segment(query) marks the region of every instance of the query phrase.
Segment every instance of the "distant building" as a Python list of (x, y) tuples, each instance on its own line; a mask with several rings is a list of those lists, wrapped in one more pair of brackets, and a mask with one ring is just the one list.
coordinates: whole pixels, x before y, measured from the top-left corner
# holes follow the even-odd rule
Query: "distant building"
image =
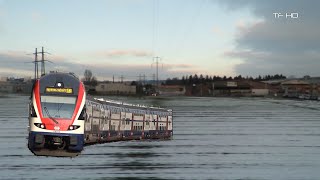
[(24, 77), (24, 82), (31, 82), (32, 80), (32, 78), (30, 77)]
[(250, 96), (251, 94), (251, 89), (250, 85), (246, 82), (242, 81), (217, 81), (212, 84), (213, 94), (213, 96)]
[(281, 85), (284, 90), (284, 96), (291, 97), (297, 97), (301, 94), (309, 94), (310, 92), (310, 83), (304, 80), (296, 79), (292, 79), (294, 80), (290, 80), (282, 82)]
[(9, 82), (3, 81), (1, 81), (0, 84), (0, 92), (3, 93), (13, 93), (14, 91), (14, 85)]
[(8, 81), (8, 77), (0, 77), (0, 82), (4, 82)]
[(251, 96), (265, 96), (269, 95), (269, 91), (268, 84), (264, 83), (265, 82), (253, 81), (245, 81), (250, 85), (251, 91)]
[(269, 95), (269, 89), (251, 89), (251, 95), (254, 96), (265, 96)]
[(177, 85), (161, 85), (160, 87), (159, 85), (158, 91), (159, 89), (159, 93), (160, 95), (169, 96), (174, 96), (185, 95), (186, 91), (186, 90), (185, 86)]
[(95, 89), (95, 90), (97, 94), (114, 95), (132, 95), (136, 94), (136, 86), (128, 83), (119, 83), (103, 82), (99, 82)]
[(5, 93), (20, 93), (27, 94), (31, 93), (32, 86), (33, 84), (31, 80), (31, 78), (16, 78), (10, 77), (12, 78), (2, 78), (2, 80), (7, 80), (5, 81), (0, 81), (0, 92)]
[(306, 76), (302, 79), (305, 81), (309, 83), (310, 87), (309, 91), (310, 95), (319, 97), (320, 95), (320, 77), (314, 77)]
[(265, 83), (266, 83), (269, 90), (269, 94), (271, 94), (277, 96), (282, 96), (284, 93), (284, 91), (281, 85), (281, 83), (287, 81), (287, 79), (278, 79), (280, 80), (275, 80), (261, 81)]

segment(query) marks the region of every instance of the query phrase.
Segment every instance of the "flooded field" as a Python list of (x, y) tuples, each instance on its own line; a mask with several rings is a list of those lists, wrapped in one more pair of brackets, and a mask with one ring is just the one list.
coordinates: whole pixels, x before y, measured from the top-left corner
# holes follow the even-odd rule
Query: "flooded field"
[(0, 175), (1, 179), (99, 179), (213, 179), (236, 180), (263, 180), (286, 179), (290, 180), (313, 179), (320, 179), (320, 102), (314, 101), (305, 101), (283, 100), (256, 98), (164, 98), (130, 99), (111, 97), (115, 99), (121, 99), (128, 102), (151, 105), (151, 104), (174, 109), (174, 136), (172, 140), (160, 141), (136, 141), (111, 143), (87, 146), (81, 155), (75, 158), (38, 157), (33, 155), (27, 148), (27, 132), (28, 118), (27, 105), (29, 100), (27, 96), (14, 96), (0, 97)]

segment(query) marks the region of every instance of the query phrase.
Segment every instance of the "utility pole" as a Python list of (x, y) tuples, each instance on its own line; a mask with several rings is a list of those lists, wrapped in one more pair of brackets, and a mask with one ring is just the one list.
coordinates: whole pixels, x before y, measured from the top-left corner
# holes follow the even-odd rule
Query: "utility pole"
[(141, 84), (141, 74), (139, 74), (138, 78), (139, 76), (139, 84)]
[(153, 82), (154, 85), (155, 83), (155, 74), (152, 74)]
[(120, 82), (123, 83), (124, 76), (122, 74), (120, 77), (121, 82), (120, 80)]
[(158, 88), (159, 84), (159, 72), (158, 74), (159, 69), (158, 71), (159, 66), (159, 62), (161, 59), (161, 57), (155, 56), (157, 57), (153, 57), (153, 60), (156, 65), (156, 85)]
[(34, 73), (36, 74), (34, 74), (35, 78), (35, 80), (38, 79), (38, 63), (37, 56), (38, 52), (37, 54), (37, 48), (35, 48), (35, 54), (34, 52), (35, 58), (35, 62), (34, 60), (35, 66), (34, 72), (35, 71)]
[(41, 76), (44, 75), (45, 75), (45, 69), (44, 56), (44, 50), (42, 46), (42, 51), (41, 52), (42, 56), (41, 63)]
[[(35, 56), (35, 60), (31, 62), (35, 64), (34, 74), (34, 78), (35, 80), (39, 78), (39, 68), (38, 63), (41, 62), (41, 76), (45, 75), (45, 61), (47, 61), (51, 63), (54, 63), (52, 62), (44, 59), (44, 54), (46, 53), (51, 54), (47, 52), (44, 52), (43, 48), (42, 46), (42, 51), (40, 52), (39, 53), (36, 47), (35, 49), (35, 53), (33, 53)], [(42, 56), (41, 61), (38, 60), (38, 54), (41, 54)]]
[(44, 53), (44, 49), (42, 46), (42, 51), (40, 52), (42, 56), (41, 63), (41, 76), (45, 75), (45, 61), (46, 61), (53, 63), (51, 61), (47, 60), (45, 60), (44, 55), (45, 53), (49, 54), (51, 53), (45, 52)]

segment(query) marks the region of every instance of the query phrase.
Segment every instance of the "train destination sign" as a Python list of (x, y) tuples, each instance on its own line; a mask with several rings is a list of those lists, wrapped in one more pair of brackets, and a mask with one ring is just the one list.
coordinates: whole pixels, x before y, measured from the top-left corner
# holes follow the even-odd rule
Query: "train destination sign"
[(71, 94), (73, 93), (73, 89), (71, 88), (61, 88), (47, 87), (45, 90), (45, 92), (50, 93), (62, 93)]

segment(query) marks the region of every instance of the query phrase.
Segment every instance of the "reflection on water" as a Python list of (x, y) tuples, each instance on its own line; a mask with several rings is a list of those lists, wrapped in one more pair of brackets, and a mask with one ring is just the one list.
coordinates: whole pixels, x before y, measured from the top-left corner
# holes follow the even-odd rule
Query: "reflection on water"
[(27, 127), (28, 123), (27, 112), (28, 96), (12, 96), (0, 97), (0, 169), (1, 179), (51, 179), (135, 179), (139, 180), (150, 179), (240, 179), (271, 179), (318, 179), (320, 175), (320, 135), (319, 131), (320, 125), (320, 103), (316, 101), (298, 101), (252, 98), (186, 98), (182, 97), (176, 98), (148, 98), (140, 99), (121, 97), (117, 99), (132, 103), (160, 105), (174, 110), (174, 139), (165, 141), (140, 141), (118, 142), (87, 146), (82, 154), (75, 158), (36, 157), (26, 148)]
[(142, 178), (138, 177), (117, 177), (115, 178), (111, 178), (111, 180), (164, 180), (162, 178), (156, 177), (149, 177), (145, 178), (141, 177)]
[(135, 152), (133, 153), (117, 153), (113, 154), (114, 157), (121, 158), (146, 158), (164, 156), (164, 155), (148, 152)]

